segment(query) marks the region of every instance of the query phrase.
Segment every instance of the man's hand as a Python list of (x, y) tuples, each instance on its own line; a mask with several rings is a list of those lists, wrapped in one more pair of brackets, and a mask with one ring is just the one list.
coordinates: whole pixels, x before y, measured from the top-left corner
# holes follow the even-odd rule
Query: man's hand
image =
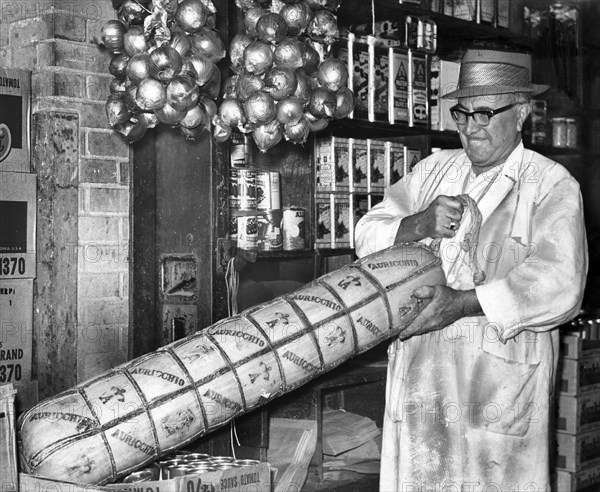
[(434, 238), (453, 237), (458, 229), (461, 221), (464, 210), (462, 203), (456, 197), (439, 195), (431, 203), (426, 209), (413, 215), (406, 217), (402, 220), (397, 233), (395, 243), (415, 241), (423, 239), (427, 237)]
[(413, 295), (417, 300), (426, 304), (423, 310), (409, 327), (408, 331), (400, 334), (400, 339), (406, 339), (415, 335), (421, 335), (441, 329), (466, 316), (482, 314), (480, 305), (474, 289), (470, 290), (458, 290), (442, 285), (424, 286), (414, 290)]

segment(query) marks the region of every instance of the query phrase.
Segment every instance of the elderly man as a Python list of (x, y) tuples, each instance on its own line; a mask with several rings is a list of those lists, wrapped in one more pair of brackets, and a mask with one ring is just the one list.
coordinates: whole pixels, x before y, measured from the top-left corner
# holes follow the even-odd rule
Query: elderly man
[[(579, 185), (563, 166), (523, 147), (521, 130), (530, 110), (530, 98), (540, 90), (531, 81), (529, 55), (485, 49), (467, 50), (461, 63), (458, 88), (444, 97), (458, 100), (451, 110), (464, 149), (440, 151), (419, 162), (411, 174), (387, 190), (384, 200), (361, 219), (356, 228), (356, 250), (360, 257), (397, 243), (441, 239), (440, 254), (448, 285), (425, 286), (412, 293), (425, 307), (409, 338), (394, 341), (388, 350), (389, 358), (380, 488), (384, 492), (415, 491), (549, 491), (549, 453), (550, 408), (558, 356), (558, 330), (553, 329), (579, 313), (587, 270), (587, 248)], [(476, 257), (485, 274), (485, 282), (474, 285), (469, 256), (463, 247), (469, 219), (461, 195), (468, 195), (477, 203), (482, 219)]]

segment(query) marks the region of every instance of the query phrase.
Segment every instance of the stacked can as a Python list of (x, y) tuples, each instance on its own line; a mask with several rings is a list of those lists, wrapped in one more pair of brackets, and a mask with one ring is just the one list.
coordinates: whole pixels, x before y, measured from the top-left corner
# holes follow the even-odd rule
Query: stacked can
[(258, 249), (262, 251), (272, 251), (281, 250), (283, 245), (281, 225), (282, 220), (280, 176), (278, 172), (268, 171), (257, 171), (256, 181), (258, 221)]
[(291, 207), (283, 210), (282, 228), (283, 230), (283, 249), (287, 251), (302, 250), (306, 248), (306, 209), (295, 207)]
[(256, 186), (256, 171), (252, 169), (242, 169), (230, 168), (229, 193), (228, 201), (229, 203), (229, 233), (230, 239), (237, 240), (237, 248), (251, 251), (257, 251), (257, 209)]
[(260, 464), (260, 461), (247, 459), (236, 459), (232, 457), (220, 456), (210, 456), (209, 454), (180, 452), (169, 455), (147, 467), (143, 469), (130, 474), (121, 481), (124, 483), (131, 483), (166, 480), (182, 476), (217, 471), (234, 468), (253, 466)]

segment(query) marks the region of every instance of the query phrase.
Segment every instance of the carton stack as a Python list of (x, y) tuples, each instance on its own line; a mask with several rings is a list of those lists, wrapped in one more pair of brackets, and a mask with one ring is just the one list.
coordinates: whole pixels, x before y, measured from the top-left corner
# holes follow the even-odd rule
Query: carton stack
[(424, 155), (425, 149), (419, 145), (397, 139), (390, 141), (370, 139), (342, 138), (334, 136), (318, 139), (315, 144), (315, 154), (316, 165), (315, 182), (316, 196), (315, 247), (319, 249), (343, 249), (354, 248), (354, 228), (360, 217), (383, 199), (384, 190), (404, 177)]
[(561, 327), (561, 355), (557, 385), (555, 433), (556, 451), (556, 481), (554, 490), (568, 492), (586, 489), (593, 486), (600, 489), (600, 320), (588, 317), (579, 317), (566, 326)]

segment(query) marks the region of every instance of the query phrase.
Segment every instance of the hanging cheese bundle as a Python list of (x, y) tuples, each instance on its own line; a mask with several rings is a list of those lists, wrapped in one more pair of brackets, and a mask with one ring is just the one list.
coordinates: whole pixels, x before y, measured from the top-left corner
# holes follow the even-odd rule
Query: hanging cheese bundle
[(110, 482), (227, 423), (232, 419), (300, 386), (362, 352), (408, 329), (421, 308), (410, 293), (421, 285), (445, 284), (445, 278), (438, 258), (430, 249), (419, 244), (396, 245), (324, 276), (300, 289), (221, 321), (204, 330), (131, 361), (41, 403), (21, 416), (18, 426), (22, 471), (55, 479), (73, 482), (100, 484)]

